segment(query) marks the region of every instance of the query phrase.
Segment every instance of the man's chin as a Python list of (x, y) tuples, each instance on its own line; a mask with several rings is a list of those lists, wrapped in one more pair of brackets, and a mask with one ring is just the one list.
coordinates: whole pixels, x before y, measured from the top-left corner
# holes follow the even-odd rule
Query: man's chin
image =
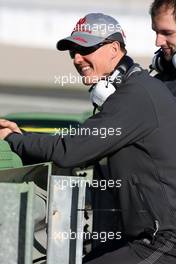
[(171, 54), (167, 55), (169, 54), (165, 54), (164, 57), (166, 61), (168, 61), (172, 60), (172, 56), (174, 55), (169, 55)]
[(83, 84), (86, 85), (94, 85), (92, 84), (97, 83), (97, 78), (95, 79), (96, 78), (92, 78), (89, 76), (83, 76), (82, 79)]
[(86, 86), (90, 86), (94, 84), (92, 83), (87, 83), (83, 82), (83, 84)]
[(172, 58), (175, 52), (174, 51), (173, 49), (172, 51), (167, 53), (163, 51), (164, 53), (164, 57), (166, 61), (168, 61), (172, 60)]

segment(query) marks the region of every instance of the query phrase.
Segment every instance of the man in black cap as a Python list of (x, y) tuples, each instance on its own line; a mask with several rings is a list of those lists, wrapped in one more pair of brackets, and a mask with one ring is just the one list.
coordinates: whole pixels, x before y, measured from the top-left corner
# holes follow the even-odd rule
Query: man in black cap
[[(136, 64), (126, 54), (124, 35), (119, 24), (114, 18), (101, 14), (92, 13), (79, 20), (70, 37), (60, 40), (57, 44), (57, 48), (61, 50), (69, 50), (75, 66), (82, 77), (84, 83), (91, 86), (91, 98), (94, 106), (100, 110), (91, 117), (77, 130), (77, 134), (64, 137), (57, 135), (53, 136), (47, 135), (27, 134), (23, 135), (14, 123), (0, 119), (0, 138), (5, 138), (11, 145), (12, 149), (22, 157), (25, 164), (34, 161), (52, 161), (62, 167), (73, 167), (78, 166), (85, 167), (91, 164), (95, 164), (103, 158), (108, 157), (108, 176), (104, 179), (109, 183), (108, 188), (112, 196), (112, 208), (118, 213), (111, 231), (107, 234), (107, 238), (116, 240), (116, 246), (110, 249), (111, 251), (95, 259), (90, 261), (91, 257), (86, 259), (92, 264), (117, 264), (155, 263), (174, 264), (176, 260), (176, 147), (175, 139), (176, 125), (174, 121), (176, 114), (176, 105), (172, 95), (162, 82), (149, 76), (148, 72), (144, 70)], [(115, 184), (120, 181), (121, 187)]]

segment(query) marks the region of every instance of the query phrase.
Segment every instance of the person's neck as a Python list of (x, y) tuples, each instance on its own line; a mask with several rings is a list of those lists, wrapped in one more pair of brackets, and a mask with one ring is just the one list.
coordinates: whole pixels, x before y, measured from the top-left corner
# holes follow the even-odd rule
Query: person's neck
[(112, 63), (111, 72), (113, 72), (116, 67), (117, 69), (118, 64), (119, 66), (121, 62), (126, 54), (121, 52), (118, 56), (119, 57), (114, 58), (113, 62)]

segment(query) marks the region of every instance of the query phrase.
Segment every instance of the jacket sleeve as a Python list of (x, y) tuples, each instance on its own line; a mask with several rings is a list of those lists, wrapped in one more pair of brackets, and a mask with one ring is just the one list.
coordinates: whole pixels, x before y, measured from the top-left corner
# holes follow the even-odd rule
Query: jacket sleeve
[(157, 127), (156, 119), (152, 103), (149, 97), (139, 93), (133, 88), (133, 85), (128, 85), (128, 89), (121, 89), (110, 96), (104, 104), (101, 111), (87, 120), (83, 125), (78, 128), (76, 135), (71, 135), (63, 137), (59, 135), (51, 136), (53, 135), (29, 134), (23, 135), (14, 133), (8, 136), (6, 139), (11, 145), (12, 149), (22, 157), (23, 161), (28, 164), (32, 161), (38, 162), (51, 161), (62, 167), (72, 167), (79, 166), (83, 167), (94, 163), (94, 161), (99, 160), (104, 157), (118, 151), (123, 147), (134, 143), (143, 138), (153, 131)]

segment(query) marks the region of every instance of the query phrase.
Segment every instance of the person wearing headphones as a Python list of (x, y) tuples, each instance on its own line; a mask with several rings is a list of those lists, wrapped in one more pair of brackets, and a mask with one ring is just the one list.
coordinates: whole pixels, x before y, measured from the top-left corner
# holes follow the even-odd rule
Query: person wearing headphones
[(176, 0), (155, 0), (152, 4), (150, 10), (151, 17), (152, 21), (152, 28), (156, 33), (156, 45), (160, 49), (156, 52), (152, 62), (151, 69), (154, 69), (159, 73), (155, 76), (159, 79), (165, 82), (165, 83), (171, 91), (174, 96), (176, 96)]
[[(149, 263), (176, 264), (176, 144), (175, 140), (176, 128), (176, 122), (172, 122), (176, 115), (176, 104), (173, 96), (161, 81), (152, 77), (129, 57), (125, 48), (125, 37), (120, 25), (113, 17), (100, 13), (91, 13), (79, 20), (70, 36), (58, 41), (57, 50), (68, 50), (75, 66), (82, 78), (84, 84), (92, 86), (90, 90), (93, 106), (99, 110), (88, 119), (77, 129), (77, 133), (63, 137), (59, 135), (22, 134), (15, 123), (5, 120), (0, 120), (0, 137), (6, 140), (11, 145), (12, 149), (22, 157), (24, 163), (51, 161), (61, 167), (86, 167), (97, 162), (106, 157), (108, 161), (108, 172), (106, 181), (112, 181), (108, 187), (112, 197), (112, 208), (117, 214), (111, 231), (107, 236), (109, 240), (116, 240), (116, 245), (107, 250), (104, 248), (98, 256), (93, 254), (84, 258), (84, 263), (97, 264), (138, 264)], [(122, 183), (120, 187), (115, 184), (118, 180)], [(164, 52), (169, 56), (169, 51)]]

